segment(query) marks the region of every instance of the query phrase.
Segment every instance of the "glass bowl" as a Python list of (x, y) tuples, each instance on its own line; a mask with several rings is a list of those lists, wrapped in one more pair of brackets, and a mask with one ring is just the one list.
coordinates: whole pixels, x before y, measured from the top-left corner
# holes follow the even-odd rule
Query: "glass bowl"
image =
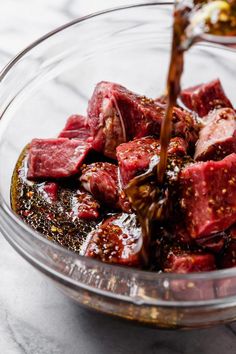
[[(170, 51), (172, 16), (172, 3), (153, 3), (110, 10), (79, 19), (59, 28), (36, 41), (14, 58), (0, 74), (0, 215), (1, 219), (0, 228), (2, 233), (13, 247), (28, 261), (48, 277), (66, 294), (79, 303), (97, 311), (161, 328), (188, 328), (201, 327), (234, 320), (236, 316), (236, 268), (205, 273), (183, 275), (154, 273), (107, 264), (88, 258), (80, 256), (48, 240), (28, 227), (11, 211), (9, 197), (11, 175), (18, 157), (24, 146), (34, 137), (43, 138), (55, 136), (64, 125), (66, 118), (73, 113), (85, 113), (88, 100), (97, 82), (104, 80), (117, 82), (133, 90), (151, 97), (156, 97), (164, 92)], [(235, 76), (235, 51), (212, 44), (202, 44), (195, 45), (187, 54), (185, 70), (182, 82), (183, 86), (194, 85), (217, 77), (221, 79), (229, 97), (236, 103)]]

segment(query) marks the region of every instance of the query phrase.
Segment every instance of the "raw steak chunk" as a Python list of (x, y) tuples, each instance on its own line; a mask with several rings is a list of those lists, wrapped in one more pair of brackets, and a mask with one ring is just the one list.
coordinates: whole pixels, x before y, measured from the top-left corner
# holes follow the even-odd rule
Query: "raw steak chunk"
[[(188, 111), (179, 106), (175, 106), (173, 109), (172, 124), (172, 136), (178, 136), (183, 138), (186, 142), (191, 148), (195, 144), (198, 138), (199, 128), (200, 130), (200, 124), (194, 116)], [(155, 99), (155, 103), (160, 107), (163, 109), (163, 118), (164, 118), (167, 107), (168, 99), (166, 95), (164, 95)]]
[(130, 211), (130, 206), (126, 196), (124, 192), (119, 188), (118, 177), (118, 167), (110, 163), (104, 162), (97, 162), (86, 166), (83, 168), (82, 173), (80, 180), (84, 188), (94, 196), (94, 198), (98, 200), (106, 205), (110, 207), (118, 210), (122, 210), (128, 212)]
[(221, 159), (230, 154), (236, 151), (236, 114), (234, 110), (230, 108), (222, 108), (213, 111), (209, 114), (206, 122), (206, 126), (200, 131), (199, 138), (196, 145), (195, 156), (194, 155), (195, 160), (200, 161), (213, 160), (217, 160)]
[(57, 138), (55, 139), (33, 139), (30, 144), (29, 149), (29, 154), (28, 171), (27, 176), (29, 179), (46, 178), (57, 178), (68, 177), (78, 173), (78, 170), (91, 148), (90, 144), (81, 140), (61, 138)]
[(50, 202), (53, 202), (57, 201), (58, 197), (58, 187), (59, 187), (57, 183), (51, 182), (45, 182), (39, 187), (39, 191), (43, 194), (46, 200)]
[(91, 232), (88, 238), (88, 243), (85, 251), (85, 255), (98, 259), (105, 262), (131, 266), (140, 266), (142, 262), (141, 250), (142, 248), (142, 236), (141, 227), (137, 225), (137, 220), (135, 214), (126, 214), (124, 213), (115, 215), (106, 220), (99, 226), (97, 230)]
[(115, 158), (115, 148), (120, 144), (127, 141), (127, 129), (125, 125), (124, 118), (119, 110), (116, 95), (119, 95), (120, 91), (125, 90), (122, 86), (106, 82), (100, 82), (96, 87), (88, 105), (88, 123), (90, 127), (93, 139), (93, 148), (98, 151), (111, 158)]
[(94, 198), (111, 207), (117, 208), (119, 199), (118, 190), (117, 166), (110, 163), (104, 162), (96, 162), (98, 163), (93, 163), (84, 167), (82, 171), (82, 176), (81, 174), (80, 180), (84, 188), (94, 196)]
[(134, 140), (127, 143), (122, 144), (117, 147), (117, 156), (122, 185), (126, 186), (131, 179), (137, 175), (145, 172), (149, 166), (150, 161), (153, 156), (160, 153), (160, 144), (159, 140), (157, 140), (151, 137), (145, 137), (143, 138)]
[(228, 107), (232, 108), (232, 104), (226, 96), (220, 81), (219, 78), (208, 83), (199, 85), (192, 87), (186, 89), (181, 92), (181, 98), (183, 102), (190, 110), (195, 111), (201, 118), (208, 114), (208, 112), (216, 108), (224, 107)]
[[(151, 137), (143, 137), (145, 138), (136, 139), (127, 143), (122, 144), (117, 147), (117, 156), (118, 162), (122, 185), (126, 186), (131, 179), (140, 174), (146, 171), (149, 166), (150, 161), (153, 156), (160, 154), (160, 141)], [(168, 153), (171, 155), (177, 155), (182, 156), (186, 154), (186, 145), (185, 141), (181, 138), (173, 138), (170, 143)]]
[(100, 206), (99, 204), (90, 194), (83, 190), (78, 190), (76, 195), (72, 197), (72, 216), (84, 219), (95, 219), (99, 217), (99, 210)]
[(182, 187), (182, 195), (181, 204), (185, 214), (187, 227), (191, 237), (198, 238), (222, 231), (232, 225), (236, 220), (236, 154), (232, 154), (219, 161), (213, 161), (201, 162), (190, 165), (183, 169), (180, 173), (180, 180)]
[(199, 125), (192, 115), (187, 111), (179, 107), (174, 107), (173, 111), (172, 124), (172, 136), (175, 136), (182, 137), (190, 147), (190, 148), (193, 147), (196, 142), (198, 138), (199, 130)]
[[(106, 157), (115, 158), (115, 151), (117, 146), (134, 138), (140, 138), (145, 136), (154, 135), (159, 137), (160, 133), (161, 124), (165, 114), (165, 105), (151, 99), (138, 95), (115, 83), (101, 82), (96, 87), (88, 106), (88, 123), (90, 126), (93, 139), (93, 148), (98, 151), (103, 152)], [(184, 137), (187, 142), (192, 141), (196, 142), (195, 122), (191, 114), (179, 108), (175, 108), (173, 118), (173, 134)]]
[(171, 249), (168, 253), (166, 257), (163, 262), (163, 271), (165, 272), (186, 273), (199, 272), (208, 271), (216, 269), (215, 260), (214, 254), (206, 253), (194, 252), (188, 251), (184, 251), (177, 247)]
[(68, 118), (68, 119), (64, 128), (59, 135), (59, 138), (67, 138), (72, 139), (74, 138), (86, 141), (91, 139), (90, 134), (90, 129), (87, 121), (87, 117), (86, 117), (79, 115), (73, 115)]

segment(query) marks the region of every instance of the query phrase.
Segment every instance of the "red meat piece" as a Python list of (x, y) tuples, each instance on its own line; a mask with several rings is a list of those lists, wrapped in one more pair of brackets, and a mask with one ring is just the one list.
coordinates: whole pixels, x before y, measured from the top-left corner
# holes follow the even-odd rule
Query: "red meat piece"
[(181, 225), (177, 224), (173, 229), (172, 234), (172, 238), (176, 244), (181, 245), (187, 246), (196, 247), (196, 245), (200, 246), (203, 249), (210, 252), (217, 253), (221, 252), (225, 245), (227, 239), (227, 235), (223, 232), (207, 236), (203, 238), (198, 238), (194, 240), (190, 235), (186, 227), (181, 226)]
[(58, 184), (53, 182), (44, 182), (39, 188), (39, 190), (49, 202), (56, 202), (58, 198), (57, 194), (58, 192)]
[(117, 166), (110, 163), (104, 162), (96, 162), (98, 163), (93, 163), (84, 167), (82, 171), (82, 176), (81, 174), (80, 180), (84, 188), (94, 196), (98, 200), (102, 202), (106, 205), (116, 208), (119, 200), (118, 189)]
[[(130, 180), (139, 174), (143, 173), (148, 169), (151, 158), (155, 155), (160, 155), (160, 141), (150, 137), (143, 137), (145, 138), (136, 139), (127, 143), (122, 144), (117, 147), (117, 156), (121, 179), (122, 185), (126, 186)], [(169, 155), (178, 155), (182, 156), (186, 154), (186, 145), (185, 141), (181, 138), (172, 138), (168, 150)]]
[(208, 253), (196, 253), (188, 251), (184, 251), (179, 248), (172, 248), (168, 253), (166, 257), (163, 261), (163, 269), (165, 272), (186, 273), (198, 272), (209, 271), (216, 269), (215, 258), (212, 254)]
[(119, 91), (123, 89), (122, 86), (106, 82), (102, 82), (97, 85), (91, 98), (89, 102), (88, 109), (88, 123), (90, 127), (93, 138), (93, 148), (98, 151), (104, 153), (104, 155), (115, 159), (115, 148), (120, 144), (127, 141), (127, 133), (125, 124), (124, 119), (120, 112), (118, 107), (116, 95)]
[(102, 223), (97, 230), (93, 231), (89, 236), (88, 240), (89, 240), (85, 251), (85, 255), (91, 257), (98, 259), (104, 262), (112, 263), (129, 266), (140, 266), (142, 262), (142, 257), (141, 253), (142, 247), (142, 236), (141, 227), (137, 225), (137, 220), (135, 214), (124, 214), (118, 214), (109, 218)]
[(60, 138), (79, 139), (85, 141), (91, 140), (90, 130), (87, 117), (85, 117), (81, 115), (73, 115), (68, 118), (68, 119), (64, 128), (60, 133), (58, 137)]
[(194, 155), (195, 160), (200, 161), (213, 160), (217, 160), (221, 159), (230, 154), (236, 151), (236, 114), (234, 110), (230, 108), (222, 108), (213, 111), (209, 113), (206, 123), (206, 126), (200, 131), (199, 138), (196, 145), (195, 156)]
[(194, 238), (200, 238), (226, 229), (233, 224), (236, 220), (236, 154), (232, 154), (219, 161), (213, 161), (201, 162), (189, 165), (180, 172), (180, 181), (182, 188), (182, 194), (181, 205), (184, 211), (186, 219), (186, 224), (190, 235)]
[(98, 202), (88, 193), (87, 192), (82, 190), (78, 190), (75, 196), (73, 196), (72, 201), (72, 216), (84, 219), (97, 219), (99, 216), (99, 210), (100, 206)]
[(117, 156), (120, 173), (122, 184), (125, 187), (131, 179), (137, 175), (143, 173), (149, 166), (150, 161), (153, 156), (160, 153), (160, 144), (159, 140), (157, 140), (151, 137), (146, 137), (134, 140), (127, 143), (122, 144), (117, 147)]
[(126, 196), (124, 192), (119, 188), (118, 177), (118, 170), (117, 166), (110, 163), (104, 162), (96, 162), (98, 163), (93, 163), (84, 167), (81, 174), (80, 180), (84, 188), (94, 196), (98, 200), (106, 205), (110, 207), (118, 210), (122, 210), (128, 212), (130, 211), (130, 206)]
[[(179, 107), (174, 107), (173, 111), (172, 122), (172, 136), (175, 136), (182, 137), (185, 141), (190, 147), (194, 146), (198, 138), (199, 129), (199, 125), (191, 113)], [(166, 111), (166, 106), (165, 109)]]
[[(154, 135), (159, 137), (160, 133), (161, 124), (165, 114), (165, 107), (161, 103), (159, 104), (153, 100), (136, 94), (128, 90), (122, 86), (114, 83), (104, 82), (100, 82), (96, 87), (88, 106), (88, 123), (90, 126), (93, 139), (93, 148), (98, 151), (103, 152), (106, 157), (115, 158), (115, 151), (117, 146), (134, 138), (139, 138), (150, 135)], [(195, 140), (196, 136), (194, 129), (195, 123), (193, 118), (190, 113), (179, 108), (174, 109), (173, 126), (173, 131), (174, 135), (182, 136), (186, 139)], [(190, 133), (186, 135), (186, 129)]]
[[(193, 147), (197, 140), (200, 127), (200, 125), (197, 121), (196, 119), (191, 113), (179, 106), (175, 106), (173, 109), (172, 124), (172, 136), (179, 136), (183, 138), (190, 147)], [(157, 105), (163, 109), (163, 118), (167, 107), (168, 97), (165, 95), (159, 97), (154, 100)]]
[(192, 87), (186, 89), (181, 92), (181, 98), (186, 107), (195, 112), (201, 117), (207, 116), (208, 112), (216, 108), (224, 107), (228, 107), (232, 108), (232, 105), (230, 101), (226, 96), (220, 81), (221, 80), (217, 79), (210, 82)]
[(46, 178), (59, 178), (68, 177), (78, 173), (78, 170), (91, 148), (91, 146), (89, 143), (75, 139), (57, 138), (55, 139), (33, 139), (30, 144), (29, 149), (29, 154), (28, 171), (27, 176), (29, 179)]

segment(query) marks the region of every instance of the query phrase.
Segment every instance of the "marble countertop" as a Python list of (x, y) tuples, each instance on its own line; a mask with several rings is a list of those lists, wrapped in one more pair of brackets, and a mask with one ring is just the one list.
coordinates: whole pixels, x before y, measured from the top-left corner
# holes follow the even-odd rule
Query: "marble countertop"
[[(197, 330), (185, 332), (162, 331), (141, 327), (87, 311), (72, 302), (61, 293), (37, 271), (18, 255), (4, 239), (0, 236), (0, 353), (5, 354), (75, 354), (99, 354), (114, 353), (137, 354), (142, 353), (175, 354), (206, 354), (210, 353), (219, 354), (232, 354), (236, 352), (236, 323), (204, 330)], [(93, 11), (122, 4), (133, 3), (137, 1), (98, 0), (8, 0), (2, 1), (0, 15), (0, 64), (1, 68), (21, 49), (38, 37), (52, 29), (70, 20)]]

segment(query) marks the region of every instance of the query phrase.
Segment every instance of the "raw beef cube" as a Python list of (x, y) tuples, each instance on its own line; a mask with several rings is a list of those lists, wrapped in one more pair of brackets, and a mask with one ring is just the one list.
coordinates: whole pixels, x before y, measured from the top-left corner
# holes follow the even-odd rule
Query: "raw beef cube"
[(97, 219), (99, 216), (99, 210), (100, 206), (98, 202), (88, 193), (82, 189), (77, 191), (76, 195), (73, 196), (72, 201), (72, 217), (86, 219)]
[[(138, 175), (144, 173), (148, 169), (151, 158), (155, 155), (160, 155), (160, 141), (150, 137), (143, 137), (145, 138), (136, 139), (127, 143), (122, 144), (117, 147), (117, 156), (120, 174), (122, 185), (126, 186), (131, 179)], [(170, 143), (168, 153), (172, 155), (178, 155), (182, 156), (186, 154), (186, 145), (185, 141), (181, 138), (173, 138)]]
[(96, 199), (105, 204), (105, 205), (118, 210), (122, 210), (129, 213), (131, 209), (126, 195), (124, 191), (119, 188), (118, 175), (118, 168), (117, 166), (107, 162), (97, 162), (86, 166), (83, 168), (82, 173), (80, 180), (84, 188), (93, 195)]
[(191, 237), (196, 238), (200, 238), (218, 232), (223, 231), (236, 222), (236, 154), (232, 154), (219, 161), (213, 161), (201, 162), (189, 165), (180, 172), (180, 181), (182, 189), (182, 194), (181, 205), (184, 211), (186, 219), (186, 224)]
[(187, 154), (187, 146), (186, 142), (183, 138), (179, 137), (176, 137), (171, 139), (168, 147), (168, 155), (175, 156), (183, 156)]
[(104, 221), (95, 231), (92, 231), (88, 237), (88, 242), (85, 251), (85, 255), (91, 257), (98, 259), (104, 262), (112, 263), (129, 266), (140, 266), (142, 262), (142, 236), (141, 227), (137, 223), (136, 214), (131, 214), (121, 213), (113, 216)]
[(221, 159), (230, 154), (236, 151), (236, 114), (234, 110), (230, 108), (222, 108), (213, 111), (209, 113), (207, 118), (205, 127), (201, 130), (199, 135), (199, 139), (196, 144), (195, 157), (194, 155), (195, 160), (200, 161), (213, 160), (217, 160)]
[[(172, 136), (178, 136), (183, 138), (190, 147), (193, 147), (196, 142), (197, 141), (200, 127), (200, 125), (196, 118), (195, 118), (193, 114), (179, 106), (175, 106), (173, 109), (172, 124)], [(167, 96), (164, 95), (160, 97), (155, 99), (155, 103), (160, 107), (163, 109), (163, 118), (164, 118), (167, 107), (167, 103), (168, 101)]]
[[(151, 135), (160, 136), (160, 130), (162, 121), (165, 115), (166, 106), (159, 102), (136, 94), (117, 84), (106, 82), (100, 82), (96, 87), (88, 107), (88, 122), (90, 126), (93, 139), (93, 148), (98, 151), (103, 152), (105, 156), (115, 158), (115, 150), (117, 146), (134, 138), (139, 138)], [(196, 141), (196, 124), (191, 114), (185, 110), (175, 107), (173, 117), (173, 135), (181, 136), (188, 142)]]
[(68, 118), (68, 119), (64, 128), (59, 135), (59, 138), (67, 138), (72, 139), (74, 138), (79, 139), (85, 141), (91, 140), (91, 138), (90, 129), (87, 121), (88, 121), (87, 117), (86, 117), (79, 115), (73, 115)]
[(181, 250), (181, 249), (177, 247), (170, 249), (166, 257), (163, 261), (163, 272), (186, 273), (199, 272), (208, 271), (216, 269), (215, 259), (214, 255), (209, 253), (205, 253), (186, 251)]
[[(183, 249), (179, 246), (169, 246), (165, 236), (157, 256), (160, 260), (160, 266), (163, 272), (184, 274), (196, 272), (211, 271), (216, 269), (216, 263), (215, 256), (207, 252), (196, 250)], [(168, 296), (177, 300), (185, 301), (203, 300), (213, 299), (215, 295), (214, 290), (214, 285), (212, 280), (206, 281), (202, 284), (202, 279), (176, 279), (173, 278), (170, 282), (168, 288)]]
[(59, 178), (68, 177), (78, 173), (78, 170), (91, 148), (91, 146), (89, 143), (75, 139), (57, 138), (55, 139), (33, 139), (30, 144), (29, 149), (29, 154), (28, 171), (27, 176), (29, 179), (46, 178)]
[(94, 198), (107, 205), (117, 209), (119, 200), (118, 189), (117, 166), (110, 163), (104, 162), (97, 162), (85, 166), (82, 170), (82, 174), (80, 178), (83, 187), (94, 196)]
[(53, 182), (45, 182), (39, 187), (39, 191), (43, 194), (46, 200), (50, 202), (54, 202), (57, 201), (58, 197), (57, 195), (58, 191), (58, 184)]
[(186, 89), (181, 92), (181, 98), (183, 102), (190, 110), (195, 111), (201, 118), (208, 114), (208, 112), (216, 108), (227, 107), (232, 108), (232, 104), (226, 96), (220, 81), (219, 78), (208, 83), (199, 85), (192, 87)]
[(122, 144), (117, 147), (117, 156), (122, 185), (126, 186), (131, 179), (137, 175), (143, 173), (149, 166), (150, 161), (153, 156), (160, 153), (160, 144), (159, 140), (157, 140), (151, 137), (145, 137), (143, 138), (134, 140), (127, 143)]
[(106, 82), (100, 82), (96, 87), (88, 105), (88, 121), (93, 139), (93, 147), (96, 151), (103, 152), (106, 157), (115, 158), (115, 148), (120, 144), (127, 141), (127, 133), (124, 118), (120, 113), (116, 96), (119, 95), (119, 91), (123, 89), (123, 87), (119, 85)]
[(196, 121), (191, 113), (179, 107), (174, 107), (173, 111), (172, 124), (172, 136), (178, 136), (183, 138), (190, 147), (194, 146), (198, 138), (199, 130), (199, 125), (197, 121)]

